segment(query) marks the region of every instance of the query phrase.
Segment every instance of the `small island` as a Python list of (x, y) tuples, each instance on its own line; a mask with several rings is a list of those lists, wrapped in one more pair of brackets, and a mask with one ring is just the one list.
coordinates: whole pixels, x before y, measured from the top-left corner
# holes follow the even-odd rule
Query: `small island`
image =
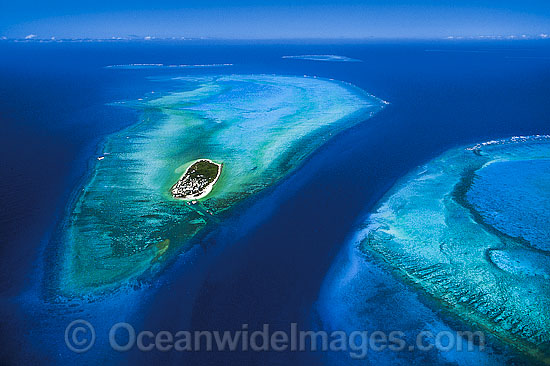
[(190, 165), (180, 179), (172, 186), (171, 191), (173, 197), (178, 199), (189, 200), (194, 200), (203, 198), (209, 194), (220, 176), (222, 168), (222, 164), (219, 164), (208, 159), (199, 159)]

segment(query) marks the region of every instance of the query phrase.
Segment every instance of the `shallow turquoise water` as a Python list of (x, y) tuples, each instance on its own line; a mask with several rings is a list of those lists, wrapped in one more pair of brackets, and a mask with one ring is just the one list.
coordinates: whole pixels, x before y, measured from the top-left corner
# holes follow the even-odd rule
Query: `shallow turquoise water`
[[(119, 103), (142, 112), (140, 123), (105, 138), (102, 154), (94, 165), (92, 173), (67, 215), (59, 241), (65, 252), (56, 287), (64, 294), (75, 295), (95, 293), (130, 284), (131, 280), (152, 275), (161, 268), (166, 260), (191, 245), (191, 239), (205, 227), (215, 225), (225, 211), (241, 200), (258, 192), (279, 180), (301, 164), (315, 149), (339, 132), (379, 111), (384, 102), (351, 85), (318, 78), (273, 76), (269, 75), (234, 75), (230, 76), (179, 77), (169, 80), (172, 92), (152, 94), (138, 100)], [(170, 189), (191, 162), (201, 158), (207, 158), (224, 164), (221, 176), (210, 194), (195, 205), (171, 198)]]
[(388, 263), (402, 278), (422, 289), (455, 315), (492, 333), (500, 339), (539, 360), (548, 358), (550, 335), (550, 254), (546, 252), (550, 218), (550, 199), (548, 180), (548, 164), (550, 157), (550, 138), (545, 136), (515, 138), (480, 144), (474, 147), (453, 149), (413, 171), (396, 184), (380, 202), (375, 212), (370, 215), (360, 236), (359, 247)]

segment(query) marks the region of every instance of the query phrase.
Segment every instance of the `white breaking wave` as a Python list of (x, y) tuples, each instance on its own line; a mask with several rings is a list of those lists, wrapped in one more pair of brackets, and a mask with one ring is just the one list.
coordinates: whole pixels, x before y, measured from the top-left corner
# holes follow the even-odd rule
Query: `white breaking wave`
[(500, 145), (514, 143), (532, 141), (545, 141), (550, 139), (550, 135), (546, 135), (536, 134), (538, 135), (520, 136), (514, 136), (509, 138), (497, 140), (493, 140), (477, 144), (471, 147), (468, 147), (467, 150), (477, 150), (484, 146), (495, 145)]
[(289, 55), (281, 57), (284, 59), (288, 59), (309, 60), (315, 61), (336, 62), (362, 62), (362, 60), (350, 58), (351, 57), (336, 55)]
[(127, 64), (111, 65), (105, 66), (105, 68), (122, 69), (139, 69), (160, 68), (199, 68), (218, 67), (222, 67), (233, 66), (233, 63), (211, 64), (173, 64), (151, 63), (137, 63), (133, 64)]

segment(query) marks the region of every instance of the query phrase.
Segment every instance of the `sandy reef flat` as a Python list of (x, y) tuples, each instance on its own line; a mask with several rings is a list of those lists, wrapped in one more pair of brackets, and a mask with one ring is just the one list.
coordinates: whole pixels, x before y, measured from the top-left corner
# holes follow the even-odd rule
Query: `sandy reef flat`
[[(339, 132), (370, 117), (383, 107), (384, 102), (349, 84), (319, 78), (269, 75), (219, 75), (169, 78), (170, 92), (159, 92), (119, 104), (137, 110), (141, 116), (140, 121), (132, 126), (107, 137), (103, 145), (103, 159), (96, 161), (88, 181), (81, 187), (73, 205), (68, 209), (61, 232), (56, 239), (62, 250), (62, 258), (53, 290), (69, 296), (102, 292), (122, 286), (131, 286), (134, 279), (154, 275), (171, 256), (186, 249), (194, 236), (208, 225), (215, 225), (211, 219), (230, 209), (233, 205), (275, 183), (297, 168), (317, 148)], [(172, 197), (170, 189), (186, 171), (187, 163), (204, 157), (223, 164), (223, 173), (206, 199), (194, 206)]]
[[(550, 257), (546, 240), (550, 226), (550, 197), (547, 184), (550, 161), (550, 138), (546, 136), (529, 136), (489, 142), (466, 148), (452, 149), (415, 170), (398, 182), (380, 202), (375, 212), (368, 218), (358, 243), (361, 250), (373, 254), (394, 269), (397, 274), (439, 301), (451, 312), (538, 360), (550, 362), (550, 284)], [(516, 220), (510, 215), (522, 215), (528, 218), (534, 209), (538, 219)]]

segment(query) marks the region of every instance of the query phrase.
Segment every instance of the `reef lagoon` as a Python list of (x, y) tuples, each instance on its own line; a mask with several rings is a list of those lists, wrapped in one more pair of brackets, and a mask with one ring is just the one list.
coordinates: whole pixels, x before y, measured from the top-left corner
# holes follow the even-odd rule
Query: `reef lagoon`
[[(296, 168), (317, 148), (339, 132), (373, 115), (383, 107), (385, 102), (350, 84), (320, 78), (267, 75), (237, 75), (211, 76), (174, 77), (159, 81), (170, 84), (170, 92), (162, 93), (154, 92), (138, 100), (118, 102), (117, 105), (137, 110), (141, 116), (139, 123), (107, 136), (89, 177), (67, 212), (55, 241), (59, 243), (61, 260), (52, 268), (59, 276), (49, 284), (52, 291), (63, 296), (89, 296), (124, 286), (131, 286), (161, 269), (171, 256), (180, 253), (193, 244), (191, 239), (206, 228), (216, 224), (232, 206), (278, 181)], [(172, 197), (170, 190), (194, 160), (205, 158), (224, 164), (221, 174), (209, 196), (187, 203)]]
[(550, 214), (549, 178), (550, 164), (550, 136), (519, 136), (508, 139), (492, 141), (471, 146), (452, 149), (414, 170), (396, 183), (380, 202), (365, 224), (358, 237), (358, 248), (390, 266), (397, 275), (438, 301), (442, 307), (457, 317), (488, 332), (504, 343), (529, 356), (535, 361), (550, 362), (550, 324), (550, 257), (548, 245)]
[[(39, 42), (0, 42), (0, 80), (2, 135), (0, 226), (3, 240), (0, 271), (1, 359), (5, 364), (174, 365), (358, 365), (533, 365), (547, 349), (535, 346), (546, 337), (547, 292), (543, 292), (548, 232), (546, 159), (530, 159), (546, 149), (545, 137), (479, 146), (478, 154), (466, 149), (484, 141), (508, 141), (510, 136), (548, 135), (550, 80), (548, 41), (492, 41), (288, 43), (191, 40), (187, 41)], [(109, 330), (118, 322), (129, 322), (137, 331), (240, 330), (245, 322), (253, 332), (268, 322), (273, 330), (287, 330), (292, 322), (304, 330), (403, 331), (408, 345), (421, 332), (486, 331), (488, 343), (483, 351), (369, 351), (364, 360), (352, 359), (347, 352), (168, 352), (114, 351), (109, 343)], [(440, 193), (475, 232), (471, 248), (456, 240), (452, 258), (442, 255), (438, 246), (398, 249), (387, 254), (360, 246), (371, 216), (389, 196), (414, 178), (409, 172), (452, 151), (467, 160), (448, 164)], [(194, 205), (172, 197), (170, 190), (194, 160), (209, 159), (224, 166), (211, 192)], [(79, 318), (94, 326), (97, 340), (88, 353), (71, 352), (64, 338), (67, 326)], [(461, 290), (473, 300), (454, 309), (434, 289), (445, 275)], [(477, 167), (471, 186), (455, 199), (453, 185), (460, 184), (464, 161)], [(511, 314), (509, 320), (496, 321), (495, 333), (490, 333), (489, 309), (501, 307)], [(407, 258), (414, 254), (419, 266), (442, 262), (439, 272), (420, 274)], [(427, 201), (438, 221), (442, 214), (435, 198)], [(529, 159), (492, 158), (507, 151)], [(364, 62), (323, 62), (323, 54), (334, 61), (350, 58)], [(288, 58), (284, 55), (315, 55), (314, 59)], [(498, 298), (506, 291), (513, 295), (506, 304)], [(407, 228), (405, 219), (390, 225)], [(408, 272), (426, 281), (410, 281)], [(410, 265), (398, 269), (400, 257)], [(477, 293), (491, 288), (490, 296)]]

